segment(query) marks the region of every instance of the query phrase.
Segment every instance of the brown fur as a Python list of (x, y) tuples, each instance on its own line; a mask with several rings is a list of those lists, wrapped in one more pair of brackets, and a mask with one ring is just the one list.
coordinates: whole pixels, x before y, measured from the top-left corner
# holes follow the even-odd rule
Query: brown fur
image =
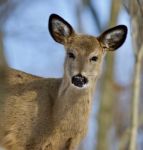
[[(8, 150), (74, 150), (81, 140), (85, 135), (87, 130), (88, 118), (91, 108), (92, 100), (92, 96), (94, 91), (96, 79), (99, 73), (101, 63), (104, 55), (103, 50), (101, 42), (96, 38), (92, 36), (76, 34), (77, 33), (72, 33), (68, 38), (66, 33), (66, 38), (63, 43), (67, 52), (73, 52), (76, 56), (76, 60), (72, 61), (67, 55), (65, 59), (65, 63), (64, 67), (65, 69), (63, 78), (59, 79), (49, 79), (42, 78), (27, 74), (23, 72), (12, 69), (8, 69), (6, 76), (8, 83), (4, 88), (6, 93), (6, 98), (0, 102), (0, 145)], [(88, 78), (89, 82), (87, 87), (83, 88), (78, 88), (71, 84), (71, 77), (77, 73), (81, 73)], [(97, 62), (91, 62), (90, 59), (94, 55), (98, 56)], [(64, 38), (60, 38), (58, 41)], [(56, 28), (56, 32), (58, 31)], [(58, 35), (56, 38), (60, 36)]]

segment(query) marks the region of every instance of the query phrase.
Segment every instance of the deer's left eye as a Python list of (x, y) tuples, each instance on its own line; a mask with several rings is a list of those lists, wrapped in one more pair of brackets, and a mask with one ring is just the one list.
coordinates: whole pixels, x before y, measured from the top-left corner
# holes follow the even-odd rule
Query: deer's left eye
[(75, 59), (75, 55), (73, 53), (69, 52), (68, 55), (69, 58), (74, 59)]
[(98, 57), (96, 56), (94, 56), (90, 58), (90, 61), (97, 61), (98, 59)]

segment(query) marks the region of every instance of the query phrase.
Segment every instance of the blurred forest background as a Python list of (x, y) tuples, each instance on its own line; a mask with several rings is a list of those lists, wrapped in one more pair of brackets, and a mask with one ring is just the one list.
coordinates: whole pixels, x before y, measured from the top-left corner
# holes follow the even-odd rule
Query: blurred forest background
[(108, 28), (120, 24), (124, 24), (128, 26), (128, 36), (124, 45), (114, 53), (110, 52), (106, 56), (101, 76), (99, 80), (93, 103), (93, 109), (89, 121), (89, 129), (87, 135), (80, 145), (79, 150), (143, 150), (143, 65), (143, 61), (142, 57), (143, 53), (143, 0), (71, 0), (73, 1), (65, 0), (0, 0), (0, 92), (0, 98), (2, 98), (2, 88), (6, 81), (4, 73), (7, 65), (13, 68), (27, 72), (36, 75), (44, 77), (61, 77), (63, 73), (63, 64), (65, 53), (62, 45), (55, 43), (50, 36), (47, 28), (48, 18), (51, 13), (56, 13), (60, 15), (65, 19), (79, 32), (86, 33), (97, 36), (102, 32)]

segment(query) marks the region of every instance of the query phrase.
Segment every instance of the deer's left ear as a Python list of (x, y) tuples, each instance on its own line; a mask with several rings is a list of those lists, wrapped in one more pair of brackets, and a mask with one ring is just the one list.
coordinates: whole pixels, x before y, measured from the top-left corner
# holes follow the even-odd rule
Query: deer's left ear
[(119, 25), (117, 26), (112, 28), (102, 33), (98, 38), (101, 43), (102, 46), (106, 49), (112, 51), (116, 50), (118, 48), (125, 42), (127, 34), (127, 27), (124, 25)]
[(69, 36), (70, 37), (74, 32), (74, 31), (71, 25), (61, 17), (59, 15), (55, 14), (51, 14), (49, 20), (49, 31), (54, 40), (59, 43), (64, 44), (65, 44), (65, 43)]

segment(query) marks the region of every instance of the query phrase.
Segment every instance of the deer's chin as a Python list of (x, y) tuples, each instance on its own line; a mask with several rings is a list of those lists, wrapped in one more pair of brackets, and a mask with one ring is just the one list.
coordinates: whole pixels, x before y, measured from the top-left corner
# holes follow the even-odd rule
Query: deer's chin
[(72, 83), (71, 82), (72, 87), (76, 89), (80, 89), (80, 90), (88, 88), (88, 84), (80, 85), (76, 85)]

